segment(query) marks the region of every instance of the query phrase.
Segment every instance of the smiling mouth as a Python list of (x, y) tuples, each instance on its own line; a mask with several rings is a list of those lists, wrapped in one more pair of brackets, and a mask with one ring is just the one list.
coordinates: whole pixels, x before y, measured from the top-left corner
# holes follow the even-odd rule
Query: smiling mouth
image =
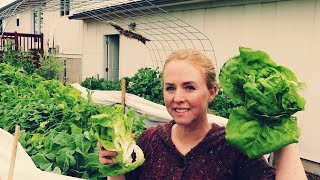
[(190, 109), (185, 108), (181, 108), (177, 109), (179, 108), (174, 108), (174, 111), (178, 113), (184, 113), (190, 110)]

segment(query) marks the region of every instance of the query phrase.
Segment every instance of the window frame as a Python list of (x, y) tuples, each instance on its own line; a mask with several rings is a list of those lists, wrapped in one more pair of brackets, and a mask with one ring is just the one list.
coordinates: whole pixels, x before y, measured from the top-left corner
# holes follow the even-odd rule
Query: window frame
[(60, 0), (60, 16), (66, 16), (70, 15), (70, 0)]

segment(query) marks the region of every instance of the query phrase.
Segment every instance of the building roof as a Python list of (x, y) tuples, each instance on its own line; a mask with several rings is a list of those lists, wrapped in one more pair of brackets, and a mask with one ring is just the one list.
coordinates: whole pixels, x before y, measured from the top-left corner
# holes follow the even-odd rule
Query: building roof
[(71, 16), (69, 16), (69, 19), (76, 19), (80, 20), (89, 18), (93, 15), (97, 16), (107, 14), (113, 14), (122, 13), (126, 11), (137, 10), (141, 10), (145, 9), (152, 8), (155, 6), (159, 7), (176, 5), (187, 4), (198, 2), (204, 2), (209, 0), (139, 0), (137, 1), (132, 1), (128, 2), (128, 1), (124, 3), (112, 4), (108, 6), (100, 8), (96, 8), (89, 10), (85, 10), (81, 12), (77, 13), (75, 13)]
[(46, 0), (16, 0), (6, 5), (1, 8), (0, 9), (0, 18), (4, 18), (12, 16), (31, 9), (31, 8), (42, 7), (46, 4)]
[(0, 8), (0, 14), (2, 12), (8, 8), (9, 8), (19, 3), (20, 2), (24, 1), (22, 0), (16, 0)]

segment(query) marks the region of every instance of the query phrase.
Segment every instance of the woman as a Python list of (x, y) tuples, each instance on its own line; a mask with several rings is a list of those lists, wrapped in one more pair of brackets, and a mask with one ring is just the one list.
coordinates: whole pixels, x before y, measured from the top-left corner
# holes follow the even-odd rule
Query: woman
[[(147, 129), (139, 138), (137, 143), (142, 149), (145, 155), (145, 162), (142, 166), (127, 174), (115, 177), (109, 177), (109, 179), (218, 179), (276, 179), (307, 179), (298, 155), (298, 151), (295, 145), (289, 145), (274, 153), (277, 160), (276, 166), (276, 170), (268, 164), (263, 157), (254, 159), (250, 159), (245, 155), (228, 144), (225, 139), (225, 128), (221, 127), (216, 124), (209, 124), (207, 117), (208, 104), (214, 99), (218, 89), (215, 70), (211, 60), (201, 53), (195, 50), (181, 50), (171, 54), (166, 61), (163, 69), (164, 99), (167, 110), (173, 119), (171, 122)], [(116, 152), (104, 150), (99, 143), (100, 153), (100, 162), (104, 164), (114, 164), (112, 160), (107, 158), (107, 156), (117, 156)]]

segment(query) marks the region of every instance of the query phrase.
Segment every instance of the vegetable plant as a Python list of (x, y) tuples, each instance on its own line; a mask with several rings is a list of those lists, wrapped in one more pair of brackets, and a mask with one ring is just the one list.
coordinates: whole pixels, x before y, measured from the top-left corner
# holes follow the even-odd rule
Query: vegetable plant
[(9, 64), (15, 67), (22, 68), (27, 72), (29, 73), (33, 73), (35, 71), (36, 67), (35, 62), (34, 64), (33, 55), (32, 57), (31, 53), (27, 52), (21, 50), (17, 51), (14, 50), (13, 47), (14, 46), (12, 42), (9, 42), (7, 45), (3, 46), (3, 53), (0, 57), (0, 63), (4, 63)]
[(229, 143), (238, 148), (252, 158), (274, 151), (289, 144), (298, 142), (298, 138), (300, 134), (299, 128), (295, 119), (291, 116), (298, 111), (304, 110), (305, 100), (297, 92), (304, 87), (304, 83), (298, 82), (297, 78), (291, 70), (274, 62), (266, 52), (243, 47), (240, 47), (240, 55), (234, 57), (228, 60), (221, 69), (220, 75), (220, 86), (224, 92), (237, 106), (231, 112), (226, 129), (227, 134), (226, 139)]
[[(156, 103), (160, 104), (164, 104), (163, 98), (162, 85), (162, 73), (157, 69), (145, 68), (141, 68), (132, 78), (126, 77), (123, 78), (126, 79), (126, 90), (127, 92)], [(95, 90), (121, 90), (121, 81), (114, 82), (106, 80), (103, 78), (99, 79), (91, 78), (87, 78), (80, 84), (88, 89)]]
[[(70, 85), (64, 86), (61, 82), (54, 80), (47, 80), (35, 73), (31, 74), (27, 73), (22, 67), (15, 67), (9, 64), (4, 63), (0, 63), (0, 127), (12, 133), (17, 124), (21, 126), (20, 142), (37, 167), (45, 171), (53, 172), (70, 176), (88, 179), (104, 179), (106, 175), (104, 175), (99, 171), (101, 164), (98, 160), (98, 154), (97, 141), (90, 129), (89, 120), (91, 116), (99, 114), (107, 114), (110, 108), (94, 104), (91, 100), (91, 93), (88, 93), (88, 100), (82, 99), (81, 92)], [(137, 135), (144, 130), (143, 119), (139, 119), (133, 123), (132, 131)]]
[(36, 72), (36, 73), (48, 80), (58, 80), (62, 73), (64, 69), (64, 65), (62, 59), (55, 56), (56, 55), (51, 54), (49, 55), (41, 55), (40, 58), (40, 67), (34, 71)]
[[(115, 176), (120, 175), (133, 170), (144, 163), (144, 156), (143, 152), (140, 147), (136, 145), (135, 141), (133, 140), (131, 136), (134, 131), (133, 131), (135, 119), (135, 111), (129, 110), (127, 114), (123, 114), (123, 107), (119, 106), (113, 106), (115, 107), (110, 107), (106, 113), (92, 116), (90, 120), (92, 124), (92, 129), (95, 136), (105, 149), (112, 151), (117, 151), (118, 155), (112, 158), (118, 164), (109, 165), (105, 165), (100, 168), (100, 172), (101, 172), (105, 175), (111, 176)], [(135, 161), (132, 157), (134, 151), (135, 155)]]

